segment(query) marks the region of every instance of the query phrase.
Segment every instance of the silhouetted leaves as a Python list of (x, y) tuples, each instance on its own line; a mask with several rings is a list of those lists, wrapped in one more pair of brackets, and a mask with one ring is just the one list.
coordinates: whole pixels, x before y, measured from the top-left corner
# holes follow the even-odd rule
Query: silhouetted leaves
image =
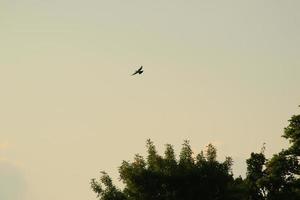
[(275, 154), (271, 159), (267, 160), (264, 154), (265, 150), (265, 142), (260, 153), (251, 153), (250, 158), (246, 160), (247, 166), (246, 180), (240, 177), (233, 179), (232, 167), (233, 161), (231, 157), (226, 157), (224, 162), (217, 161), (217, 150), (211, 143), (207, 147), (205, 153), (201, 152), (195, 156), (190, 145), (188, 140), (185, 140), (181, 149), (178, 161), (172, 145), (166, 143), (164, 156), (158, 155), (155, 145), (150, 139), (146, 141), (147, 155), (146, 159), (137, 153), (132, 162), (123, 161), (119, 169), (120, 179), (124, 184), (123, 191), (114, 186), (111, 179), (105, 172), (101, 172), (101, 176), (99, 182), (92, 178), (91, 183), (92, 189), (101, 200), (201, 200), (199, 199), (209, 200), (300, 200), (300, 115), (295, 115), (289, 120), (289, 124), (284, 130), (283, 137), (289, 140), (291, 146), (287, 149)]
[[(209, 200), (218, 199), (234, 199), (231, 193), (234, 187), (238, 188), (234, 182), (231, 171), (232, 160), (229, 156), (222, 164), (216, 160), (216, 148), (210, 144), (207, 147), (206, 154), (199, 153), (194, 160), (194, 154), (188, 140), (185, 140), (180, 151), (179, 160), (177, 160), (172, 145), (168, 144), (166, 146), (164, 157), (158, 155), (154, 144), (151, 140), (147, 140), (146, 146), (148, 155), (146, 160), (140, 155), (135, 155), (133, 162), (128, 162), (124, 161), (119, 168), (120, 178), (125, 186), (122, 192), (115, 187), (106, 173), (103, 172), (99, 182), (92, 180), (91, 184), (92, 188), (98, 195), (100, 199), (105, 200), (111, 198), (112, 196), (125, 199), (136, 200), (150, 200), (155, 199), (168, 200), (187, 199), (185, 200), (205, 199)], [(104, 190), (101, 185), (105, 185)]]

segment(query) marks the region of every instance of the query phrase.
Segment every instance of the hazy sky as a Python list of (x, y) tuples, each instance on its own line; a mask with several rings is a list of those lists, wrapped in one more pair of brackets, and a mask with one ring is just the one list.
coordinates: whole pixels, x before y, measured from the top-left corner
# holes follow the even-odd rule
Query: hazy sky
[[(280, 137), (291, 115), (299, 113), (300, 95), (299, 87), (300, 83), (300, 0), (250, 0), (190, 1), (96, 0), (0, 0), (0, 169), (0, 200), (71, 200), (96, 199), (89, 185), (90, 178), (98, 177), (100, 170), (105, 170), (116, 180), (118, 167), (123, 160), (130, 160), (136, 152), (145, 155), (145, 140), (151, 137), (162, 154), (166, 142), (173, 144), (178, 154), (184, 139), (189, 139), (196, 154), (210, 142), (218, 147), (218, 160), (224, 160), (226, 155), (234, 157), (234, 175), (244, 175), (246, 168), (245, 160), (252, 151), (258, 151), (266, 141), (266, 155), (270, 156), (285, 147), (288, 143)], [(140, 65), (144, 65), (145, 73), (141, 76), (129, 76)]]

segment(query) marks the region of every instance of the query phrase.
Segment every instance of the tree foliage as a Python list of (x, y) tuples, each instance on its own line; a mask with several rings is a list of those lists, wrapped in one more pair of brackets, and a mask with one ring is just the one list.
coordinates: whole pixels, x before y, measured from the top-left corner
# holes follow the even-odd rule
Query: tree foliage
[(111, 179), (105, 172), (101, 172), (100, 180), (91, 179), (91, 185), (92, 189), (97, 195), (100, 200), (198, 200), (202, 199), (209, 200), (300, 200), (300, 115), (293, 115), (289, 121), (289, 125), (284, 130), (283, 137), (287, 139), (290, 143), (289, 147), (267, 159), (264, 154), (265, 145), (260, 153), (251, 153), (250, 158), (246, 160), (247, 166), (246, 178), (233, 178), (232, 168), (233, 161), (231, 157), (226, 157), (225, 161), (221, 162), (217, 161), (217, 149), (210, 143), (205, 150), (195, 155), (187, 139), (183, 142), (181, 150), (177, 159), (172, 145), (166, 143), (164, 155), (159, 155), (153, 142), (150, 139), (146, 142), (147, 154), (146, 158), (136, 153), (132, 162), (127, 161), (123, 161), (119, 169), (120, 179), (124, 184), (124, 189), (119, 189), (113, 184)]
[(259, 153), (252, 153), (250, 159), (247, 160), (247, 176), (246, 180), (248, 189), (248, 195), (249, 199), (282, 200), (288, 199), (291, 200), (296, 200), (300, 199), (300, 152), (300, 115), (293, 115), (289, 121), (289, 125), (284, 129), (283, 137), (288, 139), (291, 145), (288, 149), (284, 149), (280, 152), (274, 155), (271, 159), (267, 160), (264, 155), (263, 152)]
[[(148, 155), (145, 160), (140, 154), (135, 156), (133, 162), (124, 161), (119, 168), (120, 178), (125, 186), (122, 191), (118, 189), (112, 184), (111, 180), (106, 173), (102, 173), (100, 181), (92, 180), (91, 185), (93, 189), (101, 200), (107, 200), (113, 197), (116, 199), (141, 200), (171, 200), (184, 199), (188, 200), (203, 199), (211, 200), (218, 199), (235, 199), (233, 192), (236, 187), (231, 171), (233, 160), (228, 156), (224, 162), (219, 162), (216, 160), (217, 152), (216, 148), (210, 144), (207, 147), (206, 153), (201, 152), (195, 157), (188, 140), (184, 140), (178, 161), (172, 145), (167, 144), (165, 149), (164, 156), (158, 155), (156, 148), (151, 140), (147, 140), (146, 146)], [(104, 184), (105, 189), (102, 188)]]

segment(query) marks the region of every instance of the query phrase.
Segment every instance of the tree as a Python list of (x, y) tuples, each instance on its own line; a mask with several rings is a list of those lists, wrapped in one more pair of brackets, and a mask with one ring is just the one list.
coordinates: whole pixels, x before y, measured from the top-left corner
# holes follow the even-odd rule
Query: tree
[(286, 151), (286, 154), (293, 155), (299, 157), (300, 155), (300, 115), (293, 115), (289, 121), (289, 125), (284, 129), (284, 132), (283, 137), (289, 140), (289, 141), (291, 145)]
[(247, 176), (246, 181), (248, 189), (248, 194), (250, 199), (261, 200), (259, 199), (274, 200), (286, 200), (284, 199), (295, 200), (300, 199), (300, 167), (299, 163), (300, 155), (300, 115), (293, 115), (289, 121), (289, 125), (284, 129), (283, 137), (289, 140), (291, 145), (288, 149), (284, 149), (279, 153), (274, 155), (270, 160), (266, 160), (263, 151), (260, 153), (252, 153), (250, 159), (247, 160)]
[(293, 159), (295, 158), (286, 156), (284, 151), (281, 152), (274, 155), (266, 164), (266, 168), (264, 171), (264, 175), (259, 181), (260, 185), (266, 192), (266, 199), (271, 200), (281, 200), (286, 199), (293, 200), (300, 199), (299, 190), (299, 184), (297, 184), (297, 178), (292, 173), (297, 165), (297, 160)]
[(196, 200), (200, 199), (211, 200), (295, 200), (300, 199), (300, 115), (293, 115), (289, 121), (289, 125), (284, 130), (283, 137), (287, 139), (291, 144), (289, 148), (285, 149), (274, 155), (269, 160), (264, 156), (265, 145), (260, 153), (251, 153), (250, 158), (246, 160), (247, 166), (247, 172), (245, 181), (240, 177), (234, 179), (231, 168), (234, 160), (230, 157), (226, 157), (224, 162), (217, 161), (217, 150), (213, 145), (209, 144), (205, 152), (201, 151), (197, 156), (193, 152), (188, 140), (184, 140), (178, 161), (172, 145), (168, 144), (167, 145), (163, 156), (158, 155), (155, 145), (151, 140), (147, 140), (146, 146), (148, 155), (145, 159), (137, 153), (132, 162), (123, 161), (119, 168), (120, 178), (125, 185), (122, 190), (117, 188), (107, 174), (103, 171), (99, 181), (91, 179), (91, 187), (101, 200)]
[(260, 181), (261, 185), (266, 189), (267, 193), (266, 198), (272, 200), (277, 200), (286, 199), (293, 200), (300, 199), (300, 161), (299, 163), (300, 155), (300, 115), (293, 115), (289, 121), (289, 125), (284, 129), (284, 134), (281, 136), (288, 139), (291, 145), (288, 149), (284, 149), (280, 152), (272, 157), (266, 164), (265, 175)]
[[(99, 182), (92, 180), (91, 185), (93, 189), (101, 200), (109, 200), (113, 198), (123, 200), (179, 200), (195, 200), (199, 199), (214, 200), (241, 199), (236, 193), (239, 188), (233, 178), (231, 170), (232, 163), (232, 159), (228, 156), (224, 162), (220, 162), (216, 161), (217, 151), (213, 145), (209, 144), (205, 154), (202, 152), (195, 157), (188, 140), (185, 140), (179, 155), (179, 160), (176, 159), (175, 153), (172, 145), (167, 143), (164, 156), (158, 155), (155, 146), (151, 140), (146, 140), (147, 154), (146, 160), (140, 155), (135, 155), (133, 162), (124, 161), (119, 168), (120, 178), (125, 185), (123, 190), (118, 189), (112, 184), (111, 180), (107, 174), (103, 172)], [(104, 185), (105, 189), (101, 186)]]
[(263, 189), (259, 184), (259, 180), (263, 177), (264, 177), (264, 173), (263, 168), (265, 164), (266, 160), (265, 156), (263, 152), (259, 153), (251, 153), (251, 155), (249, 159), (248, 158), (246, 162), (247, 164), (247, 171), (246, 182), (248, 189), (248, 195), (250, 200), (260, 200), (264, 199), (264, 197), (265, 193)]

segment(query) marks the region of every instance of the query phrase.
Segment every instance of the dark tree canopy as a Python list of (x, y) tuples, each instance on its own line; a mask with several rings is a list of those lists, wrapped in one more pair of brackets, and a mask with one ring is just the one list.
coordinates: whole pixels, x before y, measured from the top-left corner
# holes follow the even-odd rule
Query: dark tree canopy
[(269, 159), (264, 156), (265, 145), (260, 153), (251, 153), (250, 158), (246, 160), (247, 166), (247, 173), (245, 179), (239, 177), (234, 179), (231, 168), (233, 163), (232, 157), (226, 157), (225, 161), (221, 162), (217, 161), (217, 150), (213, 145), (209, 144), (205, 152), (201, 151), (197, 156), (193, 152), (188, 140), (184, 141), (181, 150), (177, 159), (172, 145), (166, 143), (164, 155), (159, 155), (154, 144), (150, 139), (146, 141), (147, 155), (145, 158), (138, 154), (135, 155), (132, 162), (123, 161), (119, 169), (120, 179), (124, 184), (124, 189), (119, 189), (113, 184), (111, 179), (105, 172), (101, 172), (100, 180), (91, 179), (91, 184), (92, 190), (96, 193), (100, 200), (300, 200), (300, 115), (295, 115), (289, 120), (289, 124), (284, 130), (283, 138), (287, 138), (291, 145), (288, 149), (284, 149)]
[(291, 145), (286, 151), (287, 154), (291, 154), (296, 156), (300, 156), (300, 115), (295, 115), (289, 120), (290, 124), (284, 129), (284, 132), (283, 137), (287, 139), (288, 139), (291, 144)]
[(247, 160), (247, 176), (246, 181), (248, 189), (248, 194), (251, 199), (280, 200), (299, 200), (300, 198), (300, 127), (300, 115), (295, 115), (289, 120), (289, 124), (284, 130), (283, 137), (289, 140), (291, 145), (288, 149), (284, 149), (280, 152), (274, 155), (271, 159), (267, 160), (263, 153), (252, 153), (251, 158)]
[(103, 173), (99, 182), (93, 179), (91, 185), (93, 189), (102, 200), (107, 200), (112, 198), (116, 199), (145, 200), (171, 200), (184, 199), (188, 200), (203, 199), (211, 200), (218, 199), (239, 199), (234, 195), (238, 189), (231, 172), (232, 160), (229, 156), (224, 162), (220, 162), (216, 161), (217, 151), (213, 145), (209, 144), (205, 154), (202, 152), (195, 156), (188, 141), (184, 141), (177, 161), (172, 145), (168, 144), (166, 146), (164, 156), (159, 156), (152, 141), (147, 140), (147, 155), (146, 159), (139, 155), (135, 155), (133, 162), (124, 161), (119, 168), (120, 178), (125, 186), (122, 191), (114, 186), (107, 174)]
[(248, 194), (250, 199), (252, 199), (259, 200), (264, 199), (264, 192), (261, 188), (259, 184), (259, 180), (263, 177), (264, 177), (264, 173), (263, 168), (266, 162), (266, 159), (263, 153), (251, 153), (251, 155), (249, 159), (248, 158), (246, 162), (247, 164), (247, 174), (246, 181), (248, 188)]

